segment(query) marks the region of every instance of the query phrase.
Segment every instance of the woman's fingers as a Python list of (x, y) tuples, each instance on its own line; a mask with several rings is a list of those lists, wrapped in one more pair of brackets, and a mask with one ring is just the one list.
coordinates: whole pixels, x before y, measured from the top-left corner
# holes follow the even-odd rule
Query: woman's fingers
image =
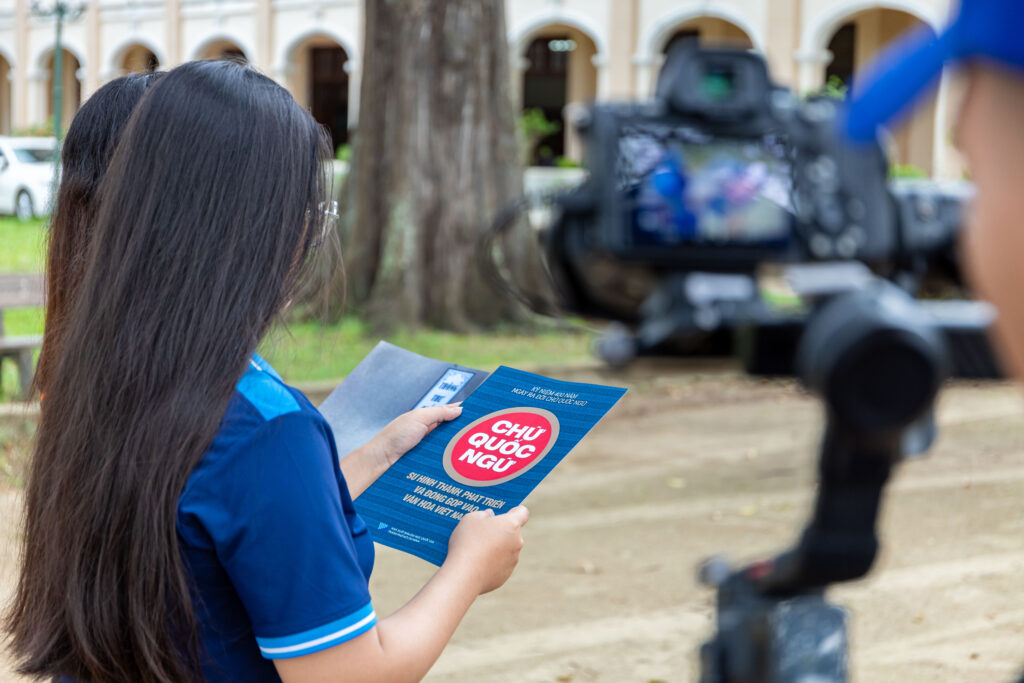
[(453, 420), (461, 415), (462, 409), (461, 405), (447, 405), (441, 406), (415, 409), (405, 415), (427, 426), (431, 429), (442, 422)]

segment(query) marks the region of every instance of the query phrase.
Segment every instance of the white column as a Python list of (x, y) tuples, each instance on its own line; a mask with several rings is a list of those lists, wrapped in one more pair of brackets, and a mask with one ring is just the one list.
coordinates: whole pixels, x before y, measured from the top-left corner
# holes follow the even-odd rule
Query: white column
[(635, 75), (634, 81), (635, 85), (635, 89), (633, 96), (639, 99), (648, 99), (653, 95), (654, 89), (654, 76), (653, 59), (651, 55), (645, 55), (635, 54), (632, 60), (634, 65)]
[(166, 47), (166, 55), (167, 63), (159, 65), (164, 69), (169, 69), (181, 63), (181, 31), (180, 0), (164, 0), (164, 23)]
[(356, 126), (358, 122), (360, 98), (361, 78), (361, 64), (359, 60), (350, 57), (345, 63), (344, 68), (349, 77), (348, 110), (348, 126), (349, 130), (353, 130)]
[(101, 69), (105, 66), (100, 64), (101, 55), (100, 44), (100, 25), (99, 4), (98, 0), (94, 0), (86, 6), (84, 26), (85, 36), (86, 63), (83, 75), (80, 79), (82, 83), (82, 102), (104, 83), (100, 74)]
[(529, 60), (515, 52), (515, 46), (510, 46), (512, 53), (510, 67), (512, 83), (511, 84), (511, 93), (513, 100), (513, 105), (516, 111), (522, 109), (523, 95), (523, 87), (524, 75), (530, 64)]
[(48, 95), (48, 72), (43, 69), (32, 69), (27, 74), (28, 93), (27, 110), (27, 125), (35, 126), (45, 123), (48, 115), (47, 99)]
[(608, 67), (608, 60), (607, 55), (598, 53), (591, 58), (591, 63), (595, 66), (597, 73), (597, 78), (596, 99), (600, 101), (609, 99), (610, 85), (610, 70)]
[(949, 177), (948, 160), (949, 143), (948, 139), (948, 109), (950, 104), (949, 89), (949, 76), (944, 70), (942, 74), (935, 106), (933, 129), (932, 156), (932, 173), (934, 177), (941, 178)]
[(256, 0), (256, 10), (255, 14), (256, 26), (256, 54), (252, 56), (258, 66), (264, 70), (272, 64), (273, 59), (274, 23), (274, 14), (271, 0)]
[(825, 69), (832, 60), (833, 56), (828, 50), (804, 51), (800, 49), (795, 56), (798, 66), (797, 92), (801, 94), (820, 89), (825, 83)]
[(0, 87), (6, 88), (7, 102), (7, 112), (0, 111), (0, 134), (6, 135), (10, 133), (14, 125), (15, 108), (14, 103), (14, 95), (17, 81), (15, 65), (9, 65), (6, 77), (6, 83), (0, 85)]
[(29, 12), (27, 0), (15, 0), (15, 40), (12, 70), (14, 75), (11, 92), (11, 122), (13, 129), (30, 125), (27, 106), (30, 101), (29, 86), (27, 75), (30, 68), (28, 62), (28, 20)]

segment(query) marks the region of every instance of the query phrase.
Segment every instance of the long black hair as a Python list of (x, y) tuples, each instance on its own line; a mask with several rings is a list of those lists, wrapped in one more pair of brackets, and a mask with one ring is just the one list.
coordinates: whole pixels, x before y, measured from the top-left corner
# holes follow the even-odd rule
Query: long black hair
[(324, 162), (331, 156), (324, 130), (278, 84), (248, 67), (222, 60), (179, 65), (150, 87), (132, 115), (101, 185), (99, 210), (81, 288), (66, 321), (66, 344), (49, 377), (27, 488), (23, 563), (15, 599), (6, 621), (20, 672), (32, 675), (67, 675), (80, 681), (162, 683), (199, 680), (201, 650), (189, 578), (180, 553), (176, 531), (177, 502), (189, 476), (212, 441), (236, 385), (261, 337), (300, 281), (312, 244), (318, 239), (325, 188)]
[(90, 96), (75, 115), (62, 145), (60, 183), (50, 222), (46, 274), (46, 325), (35, 377), (36, 386), (44, 392), (51, 369), (61, 352), (65, 317), (72, 305), (81, 281), (98, 208), (99, 187), (121, 134), (131, 114), (148, 87), (162, 76), (163, 71), (144, 74), (133, 73), (110, 81)]

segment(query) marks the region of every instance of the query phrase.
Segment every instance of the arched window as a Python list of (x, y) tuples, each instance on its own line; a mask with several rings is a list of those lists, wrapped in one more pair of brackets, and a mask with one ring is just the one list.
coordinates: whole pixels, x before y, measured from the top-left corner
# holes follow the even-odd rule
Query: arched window
[(349, 141), (349, 97), (350, 79), (348, 70), (349, 56), (346, 51), (336, 40), (324, 35), (315, 35), (306, 38), (291, 50), (289, 58), (289, 71), (288, 87), (298, 102), (309, 108), (315, 119), (326, 127), (330, 132), (335, 150)]
[(234, 61), (241, 63), (248, 63), (248, 58), (244, 51), (238, 45), (231, 41), (226, 39), (220, 39), (208, 43), (197, 52), (196, 59), (222, 59)]
[(598, 53), (594, 41), (580, 30), (564, 25), (552, 25), (539, 30), (527, 44), (522, 55), (526, 65), (523, 73), (522, 100), (523, 111), (534, 110), (541, 112), (548, 121), (556, 123), (558, 129), (534, 141), (531, 163), (543, 165), (553, 165), (562, 157), (578, 158), (579, 152), (573, 144), (571, 125), (566, 116), (566, 105), (590, 102), (595, 98), (597, 89), (597, 71), (592, 59)]
[[(830, 77), (836, 77), (849, 88), (857, 78), (857, 73), (868, 65), (881, 51), (908, 31), (924, 25), (922, 20), (906, 12), (889, 9), (869, 9), (852, 14), (839, 20), (828, 38), (826, 45), (833, 59), (825, 68), (826, 84)], [(889, 151), (893, 161), (900, 165), (909, 165), (927, 174), (933, 173), (935, 117), (935, 99), (918, 109), (915, 114), (898, 128), (893, 130), (892, 147)]]
[(753, 49), (753, 42), (748, 34), (740, 27), (724, 19), (716, 17), (702, 16), (685, 21), (678, 25), (665, 41), (661, 50), (662, 54), (666, 54), (679, 43), (698, 44), (704, 47), (730, 47), (742, 49)]
[(848, 87), (852, 84), (852, 79), (855, 68), (855, 49), (857, 28), (855, 23), (850, 22), (841, 26), (833, 36), (828, 45), (828, 51), (832, 54), (832, 59), (826, 69), (826, 84), (836, 79)]
[(158, 69), (160, 65), (157, 57), (151, 50), (144, 46), (136, 44), (125, 50), (118, 66), (122, 73), (149, 73)]

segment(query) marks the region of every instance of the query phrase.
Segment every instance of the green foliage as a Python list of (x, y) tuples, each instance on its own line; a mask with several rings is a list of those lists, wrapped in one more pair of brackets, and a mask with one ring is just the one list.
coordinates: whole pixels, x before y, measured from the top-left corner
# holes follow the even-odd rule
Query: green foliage
[(531, 163), (534, 159), (534, 151), (538, 143), (546, 137), (560, 131), (562, 127), (560, 121), (550, 121), (541, 108), (527, 108), (521, 114), (518, 121), (518, 129), (521, 147), (521, 155), (524, 165)]
[(890, 178), (911, 178), (913, 179), (928, 178), (928, 174), (921, 168), (913, 164), (902, 164), (896, 163), (891, 166), (889, 172)]
[(793, 310), (802, 309), (804, 305), (802, 300), (795, 294), (770, 291), (763, 291), (762, 295), (765, 302), (770, 308), (778, 310)]
[(519, 121), (519, 128), (522, 133), (528, 137), (533, 137), (542, 138), (561, 131), (561, 123), (557, 121), (550, 121), (546, 116), (543, 110), (539, 108), (530, 108), (524, 110), (520, 116)]
[(55, 134), (52, 117), (47, 119), (44, 123), (40, 123), (12, 130), (12, 135), (16, 137), (53, 137)]
[(561, 168), (580, 168), (581, 164), (577, 161), (564, 156), (558, 156), (555, 161), (555, 166)]
[(829, 97), (834, 99), (843, 100), (847, 98), (849, 89), (847, 84), (840, 78), (835, 75), (831, 75), (828, 79), (827, 83), (823, 86), (817, 94), (821, 96)]
[(346, 143), (339, 146), (336, 151), (335, 159), (339, 161), (350, 162), (352, 154), (352, 148), (350, 143)]

